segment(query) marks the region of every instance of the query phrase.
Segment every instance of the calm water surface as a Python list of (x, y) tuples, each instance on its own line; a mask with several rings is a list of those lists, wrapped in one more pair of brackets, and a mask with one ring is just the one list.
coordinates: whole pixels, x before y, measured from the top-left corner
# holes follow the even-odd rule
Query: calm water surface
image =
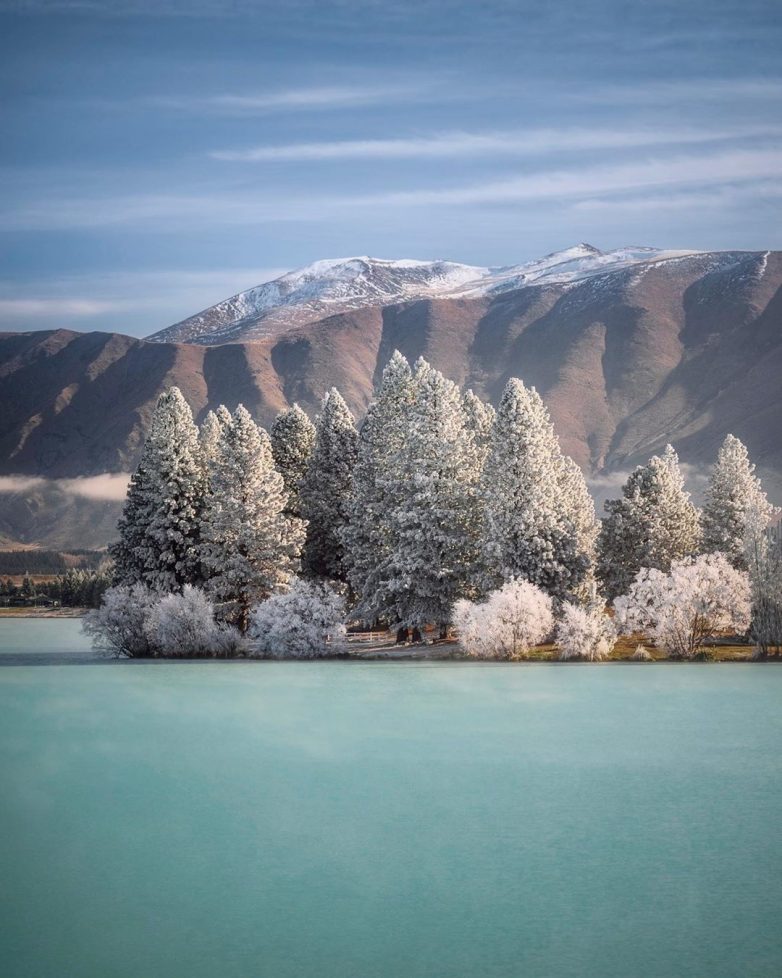
[(782, 802), (782, 667), (757, 665), (530, 666), (378, 663), (89, 663), (88, 648), (75, 621), (0, 621), (0, 678), (0, 936), (3, 978), (559, 978), (775, 978), (782, 974), (782, 842), (778, 828)]

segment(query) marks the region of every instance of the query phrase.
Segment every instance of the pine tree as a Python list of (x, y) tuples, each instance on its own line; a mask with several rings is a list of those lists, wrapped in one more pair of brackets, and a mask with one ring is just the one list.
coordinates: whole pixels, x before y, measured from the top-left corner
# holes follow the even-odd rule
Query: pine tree
[(506, 385), (493, 429), (490, 451), (484, 468), (483, 487), (486, 520), (485, 557), (490, 576), (489, 584), (494, 587), (514, 578), (529, 580), (555, 597), (566, 598), (576, 593), (588, 575), (590, 559), (583, 549), (587, 519), (571, 463), (563, 457), (547, 411), (538, 393), (514, 377)]
[(301, 491), (315, 443), (315, 427), (302, 409), (295, 402), (292, 407), (278, 414), (271, 428), (271, 443), (274, 461), (283, 478), (288, 497), (287, 511), (291, 516), (302, 517)]
[(132, 478), (122, 517), (119, 524), (120, 542), (112, 548), (118, 582), (131, 584), (140, 582), (157, 591), (180, 591), (185, 584), (198, 582), (200, 578), (199, 532), (204, 492), (204, 480), (198, 437), (191, 410), (178, 388), (172, 387), (159, 397), (137, 471)]
[(202, 560), (211, 573), (207, 589), (220, 600), (234, 605), (236, 621), (242, 631), (246, 631), (251, 606), (285, 585), (297, 568), (304, 534), (301, 522), (286, 515), (284, 511), (287, 499), (282, 477), (275, 467), (268, 435), (256, 425), (245, 408), (240, 404), (228, 425), (223, 428), (218, 449), (210, 466), (210, 492), (207, 497), (202, 530)]
[(472, 445), (475, 463), (482, 469), (488, 455), (491, 445), (492, 428), (496, 418), (496, 413), (493, 407), (479, 398), (472, 390), (468, 389), (463, 396), (463, 406), (465, 414), (467, 431)]
[(576, 551), (586, 564), (581, 581), (573, 586), (573, 594), (581, 603), (585, 604), (595, 600), (597, 553), (597, 542), (600, 530), (600, 524), (596, 516), (594, 501), (589, 491), (581, 469), (572, 458), (563, 455), (560, 488), (563, 511), (575, 534)]
[(347, 579), (347, 570), (344, 552), (344, 529), (349, 519), (349, 504), (352, 491), (353, 471), (356, 463), (358, 435), (353, 416), (336, 388), (332, 388), (325, 396), (315, 427), (316, 433), (315, 444), (301, 492), (302, 512), (308, 522), (303, 561), (304, 570), (310, 576), (343, 581)]
[(454, 602), (470, 593), (471, 575), (478, 555), (475, 535), (477, 471), (461, 394), (457, 386), (423, 360), (418, 360), (413, 377), (414, 399), (406, 414), (407, 429), (394, 464), (399, 484), (399, 496), (390, 515), (390, 552), (383, 566), (376, 602), (392, 620), (411, 627), (419, 627), (432, 622), (439, 623), (443, 635), (449, 623)]
[(607, 515), (600, 530), (598, 574), (610, 598), (626, 593), (641, 567), (654, 568), (667, 573), (673, 561), (694, 554), (698, 548), (700, 534), (698, 513), (684, 487), (684, 481), (675, 450), (668, 444), (662, 456), (655, 456), (644, 466), (637, 467), (624, 485), (622, 499), (606, 501), (605, 506)]
[(349, 504), (349, 520), (343, 531), (343, 540), (350, 584), (357, 597), (356, 615), (371, 623), (381, 612), (376, 597), (381, 581), (381, 574), (390, 552), (391, 531), (390, 516), (397, 504), (404, 478), (398, 456), (404, 442), (407, 426), (407, 414), (412, 398), (412, 374), (409, 364), (399, 351), (394, 351), (385, 369), (360, 429), (352, 492)]
[(754, 473), (755, 467), (750, 461), (746, 447), (738, 438), (729, 433), (725, 439), (719, 451), (717, 461), (712, 470), (702, 512), (702, 548), (704, 553), (720, 552), (724, 554), (736, 568), (746, 569), (745, 544), (749, 509), (759, 511), (755, 518), (770, 520), (773, 512), (759, 479)]

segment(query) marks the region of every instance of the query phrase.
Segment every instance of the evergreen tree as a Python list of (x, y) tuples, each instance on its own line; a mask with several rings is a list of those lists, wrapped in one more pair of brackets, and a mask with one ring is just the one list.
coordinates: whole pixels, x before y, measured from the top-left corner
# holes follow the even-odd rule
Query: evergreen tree
[(478, 541), (475, 535), (477, 469), (462, 398), (459, 388), (424, 361), (419, 359), (413, 376), (414, 398), (407, 412), (406, 434), (398, 451), (394, 466), (399, 484), (399, 496), (390, 515), (390, 552), (382, 569), (377, 605), (395, 621), (410, 627), (419, 627), (432, 622), (440, 623), (441, 635), (446, 633), (454, 603), (469, 593), (471, 578), (478, 555)]
[(729, 433), (725, 439), (719, 451), (717, 461), (712, 470), (702, 512), (702, 548), (704, 553), (720, 552), (726, 556), (736, 568), (746, 569), (745, 542), (749, 509), (759, 510), (755, 518), (766, 518), (766, 522), (771, 519), (773, 508), (769, 503), (758, 478), (754, 473), (755, 467), (750, 461), (746, 447), (738, 438)]
[(468, 389), (463, 396), (463, 406), (465, 414), (467, 432), (471, 442), (475, 464), (482, 469), (488, 455), (491, 445), (492, 428), (496, 418), (496, 413), (493, 407), (479, 398), (472, 390)]
[(306, 476), (301, 487), (301, 502), (303, 515), (308, 522), (303, 561), (304, 570), (310, 576), (343, 581), (347, 579), (347, 570), (344, 552), (344, 531), (349, 519), (349, 504), (352, 490), (353, 472), (356, 463), (358, 435), (353, 416), (336, 388), (332, 388), (325, 396), (315, 427), (315, 443)]
[(589, 554), (583, 550), (587, 516), (583, 511), (585, 507), (572, 465), (563, 457), (547, 411), (537, 391), (514, 378), (506, 385), (492, 433), (491, 447), (484, 469), (483, 485), (486, 525), (484, 548), (490, 583), (494, 587), (514, 578), (529, 580), (555, 597), (566, 598), (575, 594), (586, 579), (590, 563)]
[(596, 516), (594, 501), (589, 491), (581, 469), (572, 458), (564, 455), (559, 485), (564, 515), (569, 522), (575, 534), (576, 550), (586, 565), (582, 580), (573, 586), (573, 594), (585, 605), (595, 600), (594, 592), (596, 588), (597, 542), (600, 530), (600, 524)]
[(179, 591), (187, 583), (197, 582), (200, 576), (199, 549), (199, 529), (203, 502), (204, 484), (197, 429), (190, 408), (178, 388), (172, 387), (159, 397), (138, 468), (132, 479), (119, 529), (121, 541), (112, 549), (118, 581), (126, 583), (143, 583), (155, 591)]
[(291, 408), (278, 414), (271, 428), (271, 443), (274, 461), (283, 478), (288, 497), (287, 511), (293, 516), (302, 517), (301, 491), (313, 450), (316, 436), (315, 427), (302, 409), (295, 402)]
[(598, 574), (610, 599), (626, 593), (642, 567), (657, 569), (667, 573), (673, 561), (690, 556), (698, 550), (700, 532), (698, 513), (684, 487), (684, 481), (675, 451), (669, 444), (662, 456), (655, 456), (644, 466), (637, 467), (624, 485), (622, 499), (606, 501), (605, 506), (607, 515), (600, 530)]
[(407, 414), (412, 398), (412, 373), (408, 362), (399, 351), (394, 351), (385, 369), (360, 429), (352, 492), (349, 504), (349, 520), (342, 533), (350, 585), (357, 597), (356, 615), (372, 623), (381, 611), (376, 597), (391, 546), (391, 529), (390, 516), (397, 504), (405, 475), (400, 469), (399, 454), (403, 445), (407, 428)]
[(229, 424), (223, 428), (218, 448), (210, 466), (210, 491), (207, 497), (202, 530), (202, 561), (212, 574), (206, 587), (220, 600), (234, 605), (236, 620), (242, 631), (246, 631), (251, 606), (286, 584), (297, 568), (304, 534), (301, 522), (286, 515), (284, 511), (287, 500), (282, 477), (274, 465), (268, 434), (256, 425), (245, 408), (240, 404)]

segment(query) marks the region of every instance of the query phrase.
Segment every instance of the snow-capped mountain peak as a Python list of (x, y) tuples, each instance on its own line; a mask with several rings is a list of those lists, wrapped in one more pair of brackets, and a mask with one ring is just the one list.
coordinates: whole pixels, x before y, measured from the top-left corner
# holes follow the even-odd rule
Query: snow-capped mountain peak
[(428, 298), (472, 298), (497, 294), (531, 286), (576, 282), (595, 275), (692, 253), (688, 252), (666, 252), (651, 248), (626, 248), (606, 253), (585, 242), (568, 249), (517, 265), (498, 267), (472, 266), (445, 260), (426, 261), (411, 259), (386, 260), (363, 256), (320, 260), (238, 294), (150, 337), (154, 341), (188, 342), (211, 345), (240, 339), (244, 341), (258, 339), (332, 315), (362, 308)]

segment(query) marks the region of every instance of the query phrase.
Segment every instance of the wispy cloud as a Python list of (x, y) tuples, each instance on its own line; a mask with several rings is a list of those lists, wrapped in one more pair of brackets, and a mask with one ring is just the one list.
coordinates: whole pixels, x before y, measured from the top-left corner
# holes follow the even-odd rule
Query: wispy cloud
[(214, 159), (232, 162), (302, 162), (353, 159), (411, 159), (497, 155), (525, 156), (563, 151), (640, 148), (644, 147), (715, 143), (726, 140), (776, 138), (782, 135), (782, 126), (769, 124), (750, 126), (686, 128), (648, 126), (636, 129), (616, 128), (541, 129), (485, 133), (451, 132), (422, 137), (328, 141), (261, 146), (245, 149), (212, 151), (209, 155)]
[(456, 186), (432, 186), (402, 190), (382, 190), (365, 194), (303, 195), (282, 196), (239, 189), (210, 195), (186, 194), (133, 195), (102, 198), (79, 197), (44, 200), (7, 210), (2, 219), (8, 229), (59, 229), (122, 226), (180, 228), (251, 225), (266, 222), (310, 222), (345, 217), (346, 208), (458, 207), (578, 199), (675, 188), (694, 188), (777, 180), (782, 169), (782, 148), (735, 150), (674, 156), (658, 154), (650, 158), (617, 164), (534, 169), (506, 179), (487, 179)]
[(121, 472), (119, 473), (103, 473), (95, 476), (66, 479), (50, 479), (20, 475), (0, 476), (0, 493), (26, 493), (36, 490), (52, 490), (100, 501), (121, 501), (126, 496), (130, 473)]
[(68, 316), (85, 317), (98, 316), (117, 309), (117, 303), (82, 298), (51, 297), (53, 298), (32, 298), (0, 299), (0, 321), (34, 318), (35, 319)]
[(421, 92), (420, 86), (409, 83), (390, 83), (379, 85), (367, 83), (348, 85), (329, 85), (281, 89), (276, 91), (216, 94), (206, 95), (155, 96), (146, 100), (160, 108), (194, 112), (205, 111), (220, 114), (254, 114), (280, 111), (313, 110), (334, 110), (397, 102), (420, 96)]
[(660, 103), (679, 106), (693, 102), (731, 101), (782, 100), (782, 78), (776, 77), (757, 78), (747, 77), (730, 78), (721, 77), (717, 78), (688, 78), (664, 80), (653, 80), (620, 85), (598, 85), (584, 86), (577, 89), (565, 89), (568, 98), (579, 102), (648, 105)]

